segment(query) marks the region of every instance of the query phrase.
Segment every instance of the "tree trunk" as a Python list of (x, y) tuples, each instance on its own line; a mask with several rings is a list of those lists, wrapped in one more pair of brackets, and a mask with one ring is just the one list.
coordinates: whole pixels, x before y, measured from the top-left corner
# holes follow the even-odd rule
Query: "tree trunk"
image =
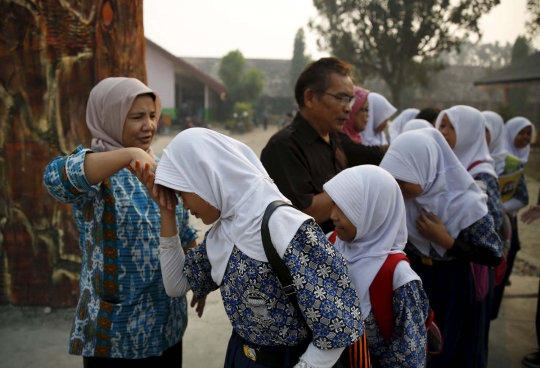
[(2, 0), (0, 4), (0, 29), (2, 36), (0, 40), (0, 262), (0, 301), (21, 305), (74, 306), (78, 298), (78, 284), (81, 256), (78, 246), (78, 232), (69, 205), (59, 203), (48, 194), (43, 184), (43, 173), (46, 166), (54, 157), (68, 153), (80, 144), (89, 145), (91, 137), (85, 122), (85, 108), (91, 88), (101, 80), (111, 76), (131, 76), (146, 82), (145, 47), (142, 18), (142, 0), (41, 0), (28, 1)]

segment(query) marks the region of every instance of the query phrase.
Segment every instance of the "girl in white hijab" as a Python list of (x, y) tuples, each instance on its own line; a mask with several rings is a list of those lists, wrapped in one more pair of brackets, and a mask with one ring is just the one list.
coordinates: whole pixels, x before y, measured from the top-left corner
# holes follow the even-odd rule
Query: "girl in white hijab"
[[(361, 308), (366, 318), (365, 322), (371, 359), (383, 367), (424, 367), (426, 358), (426, 330), (424, 324), (429, 315), (429, 303), (418, 275), (411, 269), (403, 252), (407, 239), (405, 207), (400, 189), (394, 178), (386, 171), (376, 166), (364, 165), (345, 170), (325, 184), (324, 188), (335, 204), (331, 217), (335, 225), (338, 238), (334, 244), (347, 261), (348, 272), (359, 296)], [(369, 289), (373, 281), (389, 260), (396, 268), (388, 271), (393, 277), (392, 297), (385, 298), (392, 301), (393, 326), (390, 339), (381, 334), (381, 326), (385, 327), (380, 315), (375, 315), (372, 309), (370, 296), (379, 291)], [(399, 257), (392, 263), (392, 257)]]
[(383, 96), (374, 92), (369, 92), (368, 99), (370, 108), (368, 122), (364, 131), (359, 133), (362, 137), (362, 144), (368, 146), (373, 146), (388, 145), (384, 130), (385, 129), (389, 118), (398, 110)]
[[(209, 292), (220, 289), (226, 311), (233, 327), (233, 335), (229, 343), (225, 367), (247, 366), (262, 367), (265, 360), (277, 366), (290, 367), (298, 363), (297, 367), (332, 367), (345, 347), (355, 342), (364, 332), (356, 294), (346, 274), (345, 261), (328, 242), (324, 234), (312, 218), (291, 207), (279, 207), (269, 221), (269, 228), (273, 245), (288, 267), (293, 278), (298, 299), (305, 321), (299, 315), (282, 289), (274, 271), (268, 262), (262, 245), (261, 228), (264, 212), (270, 203), (277, 200), (288, 201), (279, 191), (252, 150), (240, 142), (208, 129), (192, 128), (177, 135), (165, 150), (157, 170), (154, 186), (150, 176), (141, 177), (157, 195), (168, 188), (180, 194), (185, 208), (208, 224), (215, 223), (206, 235), (204, 241), (186, 256), (180, 251), (176, 228), (166, 207), (162, 207), (161, 266), (167, 293), (174, 296), (183, 295), (191, 289), (198, 298), (206, 296)], [(312, 330), (312, 339), (307, 339), (309, 330)]]
[(504, 121), (500, 115), (491, 111), (483, 111), (482, 114), (485, 120), (486, 128), (486, 141), (487, 141), (490, 154), (494, 161), (493, 166), (498, 176), (503, 175), (505, 170), (506, 160), (508, 153), (504, 146), (505, 144), (505, 132)]
[(511, 154), (519, 158), (523, 165), (527, 163), (530, 151), (530, 144), (533, 138), (536, 134), (536, 130), (533, 124), (527, 119), (523, 117), (515, 117), (508, 121), (505, 126), (505, 149)]
[[(436, 128), (440, 130), (462, 164), (469, 172), (488, 197), (487, 206), (494, 223), (495, 229), (499, 230), (502, 226), (504, 221), (500, 187), (498, 181), (498, 176), (494, 168), (494, 161), (489, 152), (488, 144), (485, 137), (487, 128), (485, 118), (481, 112), (469, 106), (455, 106), (441, 112), (436, 121)], [(474, 366), (480, 368), (487, 367), (488, 345), (487, 347), (491, 308), (494, 286), (494, 269), (483, 265), (472, 263), (477, 297), (477, 314), (476, 319), (479, 323), (476, 340), (477, 346)], [(499, 252), (502, 253), (502, 247)]]
[(401, 134), (391, 146), (379, 166), (388, 171), (397, 181), (405, 199), (408, 239), (408, 253), (412, 267), (420, 277), (435, 314), (435, 319), (442, 332), (445, 346), (441, 355), (433, 357), (430, 364), (439, 367), (474, 367), (476, 343), (469, 340), (479, 326), (473, 324), (476, 307), (474, 282), (469, 261), (493, 266), (499, 264), (501, 244), (486, 205), (487, 198), (461, 164), (440, 132), (435, 129), (421, 129)]
[(409, 108), (410, 109), (403, 110), (391, 123), (389, 127), (389, 140), (391, 144), (398, 135), (402, 133), (404, 128), (406, 124), (417, 116), (420, 111), (419, 109)]
[[(512, 198), (503, 203), (505, 209), (512, 219), (512, 237), (510, 249), (506, 260), (507, 266), (505, 274), (500, 284), (495, 289), (494, 301), (491, 318), (496, 320), (500, 308), (506, 285), (510, 285), (510, 278), (517, 253), (521, 249), (518, 228), (517, 214), (519, 210), (528, 205), (529, 201), (528, 189), (526, 183), (525, 176), (521, 174)], [(505, 127), (504, 140), (505, 148), (509, 154), (507, 159), (506, 172), (511, 175), (523, 170), (523, 166), (527, 163), (530, 151), (530, 144), (532, 137), (536, 134), (534, 125), (528, 119), (521, 117), (515, 117), (506, 122)]]
[(402, 133), (403, 133), (414, 130), (429, 128), (434, 128), (434, 126), (425, 120), (421, 119), (412, 119), (404, 125)]
[(469, 106), (458, 105), (443, 111), (439, 114), (436, 123), (436, 127), (443, 135), (461, 163), (480, 186), (488, 196), (488, 209), (493, 219), (496, 230), (502, 226), (503, 218), (503, 210), (498, 181), (498, 176), (494, 168), (494, 161), (489, 152), (488, 146), (485, 138), (486, 126), (485, 120), (481, 112)]

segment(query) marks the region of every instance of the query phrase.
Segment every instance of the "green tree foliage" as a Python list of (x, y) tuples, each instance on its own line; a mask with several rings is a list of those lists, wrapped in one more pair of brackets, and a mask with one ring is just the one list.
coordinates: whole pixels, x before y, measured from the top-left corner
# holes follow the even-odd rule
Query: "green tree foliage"
[[(511, 89), (510, 88), (509, 95), (509, 104), (511, 111), (518, 115), (524, 108), (528, 98), (528, 87), (520, 87)], [(516, 40), (512, 49), (511, 58), (512, 65), (513, 64), (520, 61), (529, 56), (530, 50), (529, 44), (525, 36), (519, 36)]]
[(238, 49), (230, 52), (221, 59), (220, 67), (218, 73), (220, 77), (227, 89), (227, 99), (231, 106), (237, 101), (254, 102), (259, 98), (263, 88), (264, 82), (264, 74), (258, 68), (252, 68), (246, 72), (246, 63), (242, 53)]
[(295, 37), (294, 44), (293, 56), (291, 61), (290, 76), (290, 85), (293, 92), (297, 80), (307, 64), (311, 61), (309, 55), (305, 55), (305, 38), (304, 29), (300, 28), (297, 32)]
[(540, 34), (540, 0), (527, 0), (527, 7), (526, 5), (527, 10), (530, 14), (530, 17), (526, 24), (527, 30), (529, 34), (530, 34), (532, 38)]
[(429, 75), (442, 69), (444, 65), (436, 56), (442, 52), (458, 49), (460, 44), (472, 34), (480, 35), (478, 19), (501, 1), (497, 0), (313, 0), (319, 14), (319, 20), (310, 20), (310, 27), (319, 33), (319, 47), (348, 62), (357, 68), (356, 72), (365, 77), (380, 76), (388, 86), (392, 94), (393, 103), (401, 108), (401, 93), (405, 87), (424, 83), (429, 79)]

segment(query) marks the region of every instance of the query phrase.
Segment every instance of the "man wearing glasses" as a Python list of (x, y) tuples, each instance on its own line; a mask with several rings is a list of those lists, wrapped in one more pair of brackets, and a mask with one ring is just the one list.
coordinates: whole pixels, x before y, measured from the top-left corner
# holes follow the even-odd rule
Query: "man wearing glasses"
[(300, 110), (296, 115), (291, 125), (275, 134), (269, 141), (261, 155), (261, 160), (268, 173), (283, 194), (300, 210), (313, 217), (326, 233), (334, 230), (330, 216), (333, 205), (331, 199), (323, 190), (323, 184), (349, 166), (342, 144), (345, 139), (348, 145), (352, 142), (341, 130), (355, 101), (353, 94), (353, 83), (350, 76), (351, 66), (336, 58), (323, 58), (308, 65), (299, 78), (295, 87), (295, 98)]

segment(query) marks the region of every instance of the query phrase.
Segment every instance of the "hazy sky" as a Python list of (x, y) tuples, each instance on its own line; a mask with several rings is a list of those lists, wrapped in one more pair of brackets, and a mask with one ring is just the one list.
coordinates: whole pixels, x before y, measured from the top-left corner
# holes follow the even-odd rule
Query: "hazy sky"
[[(311, 0), (144, 0), (144, 24), (146, 36), (173, 54), (179, 56), (221, 57), (232, 50), (239, 49), (248, 58), (288, 59), (292, 57), (294, 37), (299, 27), (304, 27), (306, 33), (307, 51), (316, 58), (326, 55), (317, 50), (315, 35), (311, 34), (307, 28), (308, 19), (317, 15)], [(480, 23), (484, 36), (482, 42), (514, 42), (517, 36), (525, 34), (526, 0), (501, 0), (501, 4), (493, 8), (491, 12), (481, 18)], [(540, 49), (540, 37), (536, 38), (534, 46)]]

